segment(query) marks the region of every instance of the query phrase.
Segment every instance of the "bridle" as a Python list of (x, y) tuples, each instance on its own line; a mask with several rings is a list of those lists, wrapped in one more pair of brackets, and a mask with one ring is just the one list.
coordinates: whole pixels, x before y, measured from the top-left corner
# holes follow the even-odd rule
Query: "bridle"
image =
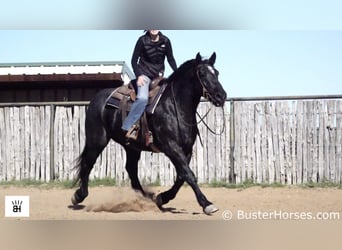
[[(197, 125), (201, 122), (203, 122), (203, 123), (210, 132), (215, 135), (221, 135), (224, 133), (226, 125), (225, 122), (225, 118), (224, 120), (223, 118), (224, 123), (220, 133), (216, 133), (213, 129), (212, 130), (209, 126), (204, 120), (211, 110), (211, 106), (209, 109), (203, 117), (199, 114), (197, 110), (196, 111), (197, 116), (200, 118), (199, 123), (198, 121), (196, 125)], [(199, 75), (199, 66), (196, 71), (197, 78), (200, 83), (202, 87), (202, 96), (207, 100), (210, 102), (210, 99), (213, 99), (211, 94), (207, 89), (203, 81)], [(222, 107), (223, 117), (224, 118), (224, 107)]]
[[(223, 119), (223, 126), (220, 132), (221, 133), (217, 133), (212, 129), (209, 126), (204, 120), (208, 115), (212, 108), (210, 107), (208, 111), (202, 116), (199, 114), (197, 110), (196, 111), (197, 116), (200, 118), (199, 121), (192, 124), (185, 121), (186, 120), (181, 121), (186, 125), (192, 127), (196, 126), (202, 122), (205, 126), (212, 134), (217, 135), (221, 135), (224, 133), (226, 125), (225, 120), (226, 119)], [(210, 101), (210, 99), (213, 99), (212, 96), (209, 91), (208, 91), (199, 74), (199, 67), (197, 67), (196, 72), (196, 76), (202, 87), (202, 95), (206, 100)], [(175, 108), (177, 120), (179, 126), (179, 121), (178, 110), (176, 101), (172, 84), (171, 87), (172, 96)], [(200, 136), (199, 131), (198, 134), (202, 145), (203, 146), (202, 140)], [(223, 117), (224, 118), (224, 107), (222, 107)]]
[(200, 76), (199, 75), (199, 70), (200, 70), (198, 66), (196, 72), (196, 73), (198, 80), (200, 83), (202, 87), (202, 96), (209, 101), (210, 101), (210, 97), (211, 99), (212, 97), (210, 93), (205, 86), (205, 85), (202, 80)]

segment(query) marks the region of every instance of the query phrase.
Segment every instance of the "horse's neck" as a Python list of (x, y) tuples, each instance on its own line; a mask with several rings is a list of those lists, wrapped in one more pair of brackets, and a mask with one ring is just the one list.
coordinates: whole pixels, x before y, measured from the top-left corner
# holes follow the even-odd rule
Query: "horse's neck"
[(172, 98), (179, 104), (180, 104), (180, 109), (187, 109), (191, 107), (192, 109), (196, 109), (200, 101), (201, 96), (199, 92), (197, 91), (195, 87), (196, 85), (193, 81), (193, 76), (192, 78), (179, 80), (170, 83), (170, 89)]

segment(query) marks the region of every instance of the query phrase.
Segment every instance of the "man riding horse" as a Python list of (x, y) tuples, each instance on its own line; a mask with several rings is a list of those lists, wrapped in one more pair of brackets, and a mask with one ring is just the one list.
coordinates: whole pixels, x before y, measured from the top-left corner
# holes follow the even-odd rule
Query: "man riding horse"
[(158, 30), (147, 30), (144, 35), (139, 38), (135, 46), (131, 61), (134, 72), (137, 78), (136, 85), (137, 94), (134, 102), (128, 115), (124, 121), (122, 126), (122, 130), (127, 139), (131, 139), (135, 140), (137, 137), (137, 131), (135, 131), (135, 125), (142, 115), (144, 111), (148, 101), (149, 86), (153, 79), (164, 76), (163, 75), (165, 67), (164, 62), (166, 57), (171, 68), (175, 71), (177, 68), (176, 62), (173, 55), (171, 43), (169, 39)]

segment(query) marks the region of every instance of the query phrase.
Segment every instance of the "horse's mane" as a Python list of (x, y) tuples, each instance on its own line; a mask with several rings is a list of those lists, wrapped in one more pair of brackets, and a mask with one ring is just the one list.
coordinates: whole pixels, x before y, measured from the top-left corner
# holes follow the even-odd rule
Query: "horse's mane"
[(193, 70), (196, 65), (196, 59), (192, 59), (185, 62), (180, 66), (178, 67), (176, 71), (175, 71), (169, 76), (167, 80), (171, 82), (179, 77), (183, 77), (191, 70)]

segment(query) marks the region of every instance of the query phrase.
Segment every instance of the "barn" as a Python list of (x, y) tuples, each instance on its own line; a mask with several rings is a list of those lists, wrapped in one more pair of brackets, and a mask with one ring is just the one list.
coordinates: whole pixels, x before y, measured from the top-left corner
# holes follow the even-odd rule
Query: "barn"
[(56, 63), (38, 63), (16, 64), (0, 64), (0, 103), (45, 102), (59, 102), (82, 101), (89, 101), (99, 89), (114, 87), (127, 82), (133, 78), (133, 74), (124, 62), (78, 62)]

